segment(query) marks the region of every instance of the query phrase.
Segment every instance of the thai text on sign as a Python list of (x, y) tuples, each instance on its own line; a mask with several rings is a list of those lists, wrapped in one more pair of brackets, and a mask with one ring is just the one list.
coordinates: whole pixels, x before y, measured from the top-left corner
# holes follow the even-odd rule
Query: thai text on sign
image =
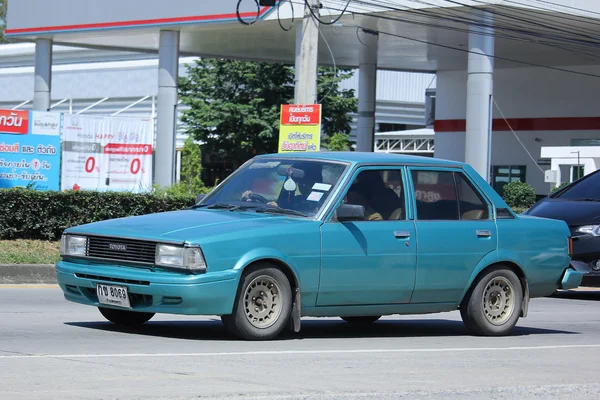
[(280, 128), (278, 149), (278, 153), (293, 152), (320, 151), (321, 123), (321, 104), (315, 104), (313, 105), (282, 105), (281, 109)]

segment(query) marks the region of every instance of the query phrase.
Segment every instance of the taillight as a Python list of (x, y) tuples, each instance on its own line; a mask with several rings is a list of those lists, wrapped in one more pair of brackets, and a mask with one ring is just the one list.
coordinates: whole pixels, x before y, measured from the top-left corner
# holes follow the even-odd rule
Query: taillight
[(574, 238), (570, 237), (568, 239), (568, 252), (569, 256), (572, 256), (573, 254), (573, 239)]

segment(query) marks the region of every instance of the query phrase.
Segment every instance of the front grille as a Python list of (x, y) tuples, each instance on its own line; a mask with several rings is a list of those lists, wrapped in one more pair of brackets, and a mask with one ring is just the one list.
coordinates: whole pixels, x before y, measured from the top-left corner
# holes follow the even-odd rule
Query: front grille
[(101, 259), (114, 260), (126, 262), (141, 263), (153, 265), (155, 261), (156, 248), (157, 244), (154, 242), (126, 239), (101, 237), (88, 237), (87, 256)]

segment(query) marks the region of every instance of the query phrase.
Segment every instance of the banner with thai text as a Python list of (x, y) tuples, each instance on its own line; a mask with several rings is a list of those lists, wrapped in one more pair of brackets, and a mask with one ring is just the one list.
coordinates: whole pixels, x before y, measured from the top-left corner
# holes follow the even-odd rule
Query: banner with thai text
[(280, 129), (279, 136), (278, 153), (293, 152), (320, 151), (321, 127), (321, 104), (315, 104), (313, 105), (281, 105)]
[(60, 133), (61, 113), (28, 111), (24, 110), (0, 110), (0, 188), (27, 187), (37, 190), (59, 190), (61, 142)]
[(109, 117), (85, 116), (69, 114), (65, 114), (63, 128), (63, 152), (61, 189), (67, 190), (129, 191), (135, 193), (150, 191), (152, 187), (153, 126), (151, 118)]

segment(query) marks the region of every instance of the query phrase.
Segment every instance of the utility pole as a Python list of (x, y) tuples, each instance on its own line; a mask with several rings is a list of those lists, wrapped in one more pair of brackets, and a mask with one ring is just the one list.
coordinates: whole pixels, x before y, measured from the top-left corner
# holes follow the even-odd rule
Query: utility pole
[(317, 81), (318, 59), (319, 26), (319, 22), (313, 15), (319, 16), (319, 0), (308, 0), (305, 6), (303, 22), (301, 26), (302, 30), (302, 35), (300, 47), (300, 57), (297, 74), (298, 78), (297, 91), (295, 98), (297, 104), (315, 104), (317, 101)]

